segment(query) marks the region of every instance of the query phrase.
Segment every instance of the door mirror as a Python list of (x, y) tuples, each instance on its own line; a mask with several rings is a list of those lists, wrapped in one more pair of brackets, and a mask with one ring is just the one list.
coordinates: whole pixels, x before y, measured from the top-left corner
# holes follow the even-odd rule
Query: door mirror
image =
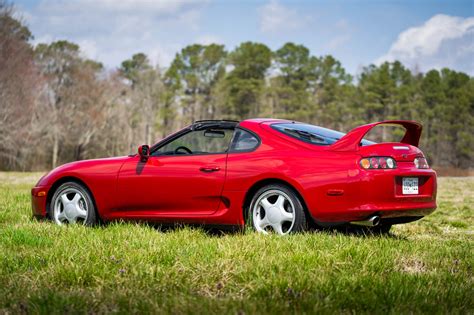
[(146, 162), (150, 155), (150, 149), (148, 145), (140, 145), (138, 149), (138, 153), (142, 162)]

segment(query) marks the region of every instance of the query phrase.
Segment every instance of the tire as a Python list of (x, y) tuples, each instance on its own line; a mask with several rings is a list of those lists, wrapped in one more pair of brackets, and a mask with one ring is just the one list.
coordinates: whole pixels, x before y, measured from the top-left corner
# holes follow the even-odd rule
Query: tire
[(300, 199), (292, 189), (284, 185), (278, 184), (271, 184), (259, 189), (254, 195), (247, 213), (247, 220), (250, 226), (256, 231), (265, 234), (272, 232), (283, 235), (299, 232), (306, 231), (307, 227), (306, 215)]
[(92, 196), (88, 189), (79, 183), (70, 181), (72, 182), (67, 182), (58, 187), (53, 196), (50, 204), (49, 215), (53, 222), (59, 225), (78, 223), (90, 226), (97, 224), (98, 218), (92, 197)]

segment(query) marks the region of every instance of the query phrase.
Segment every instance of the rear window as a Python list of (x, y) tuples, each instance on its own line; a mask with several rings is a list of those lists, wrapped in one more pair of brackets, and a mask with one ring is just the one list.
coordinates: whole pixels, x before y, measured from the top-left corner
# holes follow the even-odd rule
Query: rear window
[[(271, 125), (274, 129), (282, 133), (307, 143), (324, 146), (333, 144), (345, 135), (344, 133), (321, 127), (308, 124), (298, 123), (278, 123)], [(363, 139), (361, 145), (367, 145), (374, 144), (374, 142)]]

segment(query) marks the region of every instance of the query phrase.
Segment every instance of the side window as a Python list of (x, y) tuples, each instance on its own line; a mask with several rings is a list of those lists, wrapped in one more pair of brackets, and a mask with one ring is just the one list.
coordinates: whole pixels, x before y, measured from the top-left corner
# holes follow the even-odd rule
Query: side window
[(242, 129), (236, 129), (236, 133), (232, 144), (230, 152), (245, 152), (254, 150), (259, 144), (259, 142), (258, 138), (249, 132)]
[(162, 146), (153, 152), (151, 156), (166, 155), (175, 155), (198, 154), (204, 154), (223, 153), (227, 152), (234, 131), (230, 129), (205, 129), (203, 130), (199, 130), (191, 131), (172, 141)]

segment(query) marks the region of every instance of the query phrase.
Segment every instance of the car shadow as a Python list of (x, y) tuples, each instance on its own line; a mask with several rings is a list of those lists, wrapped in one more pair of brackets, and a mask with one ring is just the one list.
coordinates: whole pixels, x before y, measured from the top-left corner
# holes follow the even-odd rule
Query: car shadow
[(242, 229), (238, 227), (225, 227), (211, 226), (196, 224), (186, 224), (179, 223), (175, 224), (155, 224), (149, 225), (160, 232), (166, 233), (170, 233), (178, 231), (184, 229), (188, 229), (200, 231), (204, 232), (206, 235), (214, 237), (222, 237), (228, 235), (233, 235), (242, 234)]
[[(184, 229), (190, 229), (204, 232), (207, 235), (213, 237), (221, 237), (231, 235), (243, 235), (251, 233), (258, 233), (247, 227), (233, 226), (217, 226), (186, 223), (157, 223), (145, 221), (130, 221), (118, 220), (120, 221), (104, 222), (94, 227), (105, 227), (110, 224), (137, 224), (141, 226), (152, 228), (161, 233), (172, 233)], [(395, 234), (391, 232), (383, 233), (374, 233), (367, 228), (351, 226), (325, 227), (317, 227), (313, 226), (303, 233), (310, 234), (343, 235), (364, 238), (388, 238), (398, 240), (409, 240), (406, 236)]]
[(337, 227), (317, 228), (316, 230), (321, 233), (332, 234), (340, 234), (349, 236), (353, 236), (363, 238), (387, 238), (399, 240), (409, 240), (406, 236), (395, 234), (392, 232), (376, 232), (372, 231), (368, 228), (352, 226), (339, 226)]
[(136, 174), (140, 176), (143, 171), (146, 164), (146, 162), (140, 161), (137, 163), (136, 170)]
[(130, 224), (142, 226), (151, 228), (161, 233), (172, 233), (184, 229), (189, 229), (203, 232), (207, 235), (215, 237), (220, 237), (230, 235), (242, 234), (243, 229), (238, 226), (216, 226), (199, 224), (183, 223), (161, 223), (145, 221), (139, 221), (117, 220), (118, 221), (106, 222), (101, 222), (101, 224), (95, 227), (105, 227), (105, 228), (109, 225), (114, 224), (125, 225)]

